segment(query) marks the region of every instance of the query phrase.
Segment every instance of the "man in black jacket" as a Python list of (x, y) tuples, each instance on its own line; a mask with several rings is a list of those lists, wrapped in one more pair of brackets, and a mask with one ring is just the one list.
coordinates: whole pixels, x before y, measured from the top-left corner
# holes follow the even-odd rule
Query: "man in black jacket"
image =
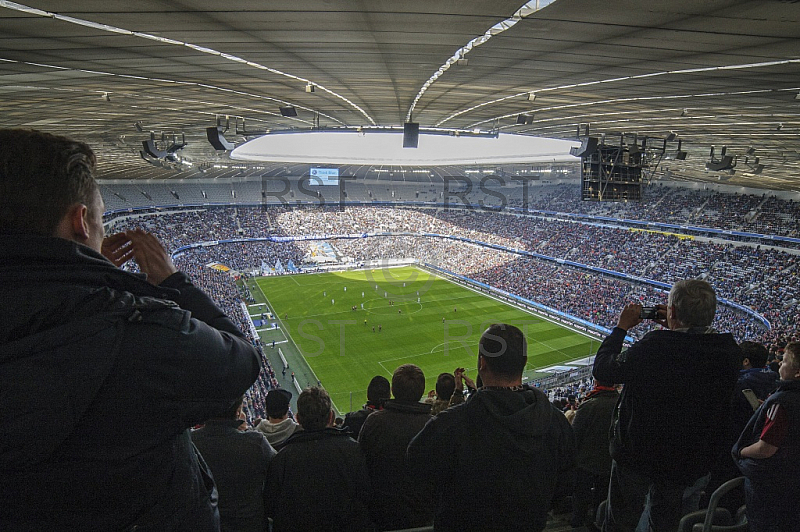
[(419, 434), (410, 443), (407, 451), (410, 473), (430, 485), (434, 491), (434, 527), (436, 531), (544, 530), (553, 497), (560, 491), (565, 495), (572, 491), (570, 482), (575, 450), (574, 435), (564, 415), (550, 403), (546, 395), (537, 389), (522, 384), (522, 374), (527, 361), (527, 342), (520, 328), (505, 324), (493, 324), (480, 337), (477, 364), (482, 387), (464, 403), (445, 410), (431, 419)]
[(611, 444), (613, 462), (604, 530), (626, 531), (650, 528), (657, 532), (676, 529), (681, 516), (696, 509), (715, 458), (725, 444), (731, 397), (741, 363), (741, 354), (732, 334), (718, 334), (711, 326), (716, 310), (716, 297), (713, 289), (706, 281), (684, 279), (671, 288), (667, 305), (659, 305), (656, 321), (669, 329), (652, 331), (622, 353), (626, 331), (642, 322), (640, 304), (628, 304), (622, 311), (617, 325), (598, 350), (592, 374), (598, 381), (622, 383), (624, 387), (615, 414)]
[(334, 428), (334, 414), (329, 394), (323, 388), (309, 387), (298, 396), (296, 417), (303, 430), (295, 432), (269, 464), (265, 489), (267, 515), (273, 519), (273, 532), (303, 531), (363, 531), (372, 529), (368, 512), (369, 478), (364, 457), (359, 447), (346, 430)]
[(433, 509), (430, 501), (432, 494), (419, 483), (417, 477), (410, 474), (405, 464), (406, 449), (410, 441), (425, 425), (430, 418), (431, 406), (420, 402), (425, 390), (425, 375), (417, 365), (406, 364), (398, 367), (393, 373), (391, 389), (394, 398), (386, 402), (383, 409), (368, 416), (361, 430), (358, 441), (365, 455), (372, 485), (370, 501), (370, 513), (379, 530), (396, 530), (430, 525), (433, 520)]
[(192, 440), (212, 472), (219, 495), (219, 508), (222, 532), (263, 532), (268, 528), (264, 505), (264, 488), (267, 466), (276, 453), (262, 432), (255, 430), (244, 430), (246, 424), (242, 415), (242, 397), (221, 416), (209, 419), (203, 427), (191, 433)]
[(367, 389), (367, 400), (362, 409), (347, 413), (344, 420), (344, 427), (353, 438), (357, 440), (361, 429), (367, 417), (373, 413), (382, 410), (385, 402), (391, 397), (391, 387), (387, 378), (381, 375), (377, 375), (371, 379)]
[[(94, 178), (95, 158), (88, 145), (34, 131), (0, 130), (0, 294), (0, 487), (0, 521), (4, 530), (219, 530), (215, 485), (191, 443), (188, 428), (224, 411), (256, 381), (260, 368), (259, 355), (229, 318), (175, 266), (157, 239), (144, 231), (131, 231), (104, 239), (103, 202)], [(127, 273), (118, 267), (133, 257), (145, 275)]]

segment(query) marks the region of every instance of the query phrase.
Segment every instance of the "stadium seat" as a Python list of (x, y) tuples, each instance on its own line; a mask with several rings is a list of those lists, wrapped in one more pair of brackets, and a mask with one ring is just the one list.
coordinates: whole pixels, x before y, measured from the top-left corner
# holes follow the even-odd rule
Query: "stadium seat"
[(738, 477), (724, 483), (712, 494), (708, 508), (687, 514), (681, 520), (679, 526), (679, 532), (746, 532), (749, 528), (743, 506), (737, 513), (735, 518), (731, 516), (727, 509), (718, 508), (717, 506), (721, 498), (729, 492), (743, 485), (745, 477)]

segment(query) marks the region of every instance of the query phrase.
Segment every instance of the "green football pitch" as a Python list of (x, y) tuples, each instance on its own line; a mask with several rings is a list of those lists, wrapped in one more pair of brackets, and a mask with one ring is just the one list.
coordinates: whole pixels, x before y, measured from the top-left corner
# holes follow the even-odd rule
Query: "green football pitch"
[[(509, 323), (522, 328), (528, 340), (528, 362), (525, 378), (537, 376), (536, 369), (546, 367), (589, 356), (596, 351), (599, 342), (512, 306), (415, 267), (406, 266), (398, 268), (264, 277), (255, 279), (258, 286), (254, 294), (259, 302), (265, 299), (269, 310), (274, 313), (275, 328), (266, 324), (259, 326), (259, 333), (266, 347), (274, 340), (292, 369), (297, 370), (300, 387), (321, 381), (340, 412), (347, 412), (353, 403), (357, 409), (366, 399), (366, 388), (373, 375), (385, 375), (390, 381), (393, 370), (401, 364), (412, 363), (422, 368), (426, 377), (426, 390), (433, 389), (438, 374), (464, 366), (472, 378), (476, 377), (477, 343), (482, 332), (490, 323)], [(278, 350), (266, 348), (276, 370), (280, 372), (282, 365), (273, 359)], [(251, 304), (251, 317), (260, 320), (262, 308)]]

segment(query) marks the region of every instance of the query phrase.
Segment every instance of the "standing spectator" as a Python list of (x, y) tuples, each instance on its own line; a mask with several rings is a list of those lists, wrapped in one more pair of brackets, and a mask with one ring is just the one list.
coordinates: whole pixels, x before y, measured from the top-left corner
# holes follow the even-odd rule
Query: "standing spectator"
[(437, 377), (436, 388), (430, 392), (426, 402), (432, 405), (430, 415), (436, 415), (440, 412), (448, 407), (456, 387), (456, 383), (454, 375), (450, 373), (442, 373)]
[[(95, 156), (86, 144), (36, 131), (0, 130), (0, 391), (0, 522), (4, 530), (115, 530), (212, 531), (220, 529), (213, 480), (191, 443), (189, 428), (223, 412), (255, 382), (260, 370), (260, 356), (244, 335), (213, 301), (178, 270), (156, 236), (138, 229), (104, 238), (102, 198), (94, 178)], [(128, 273), (119, 268), (133, 257), (144, 275)]]
[(242, 397), (221, 417), (208, 420), (204, 427), (192, 432), (192, 440), (212, 472), (219, 494), (219, 509), (222, 532), (263, 532), (266, 528), (263, 491), (268, 463), (276, 453), (262, 433), (255, 431), (241, 431), (243, 422), (242, 415)]
[(354, 439), (358, 439), (359, 434), (363, 424), (368, 416), (372, 413), (383, 409), (384, 404), (391, 396), (391, 387), (389, 381), (384, 377), (379, 375), (372, 378), (367, 389), (367, 402), (362, 409), (346, 414), (344, 422), (344, 426), (349, 432)]
[(407, 451), (410, 473), (430, 484), (436, 494), (434, 501), (434, 527), (436, 531), (529, 530), (540, 531), (544, 529), (552, 500), (561, 487), (567, 494), (574, 457), (574, 435), (563, 414), (552, 406), (545, 395), (537, 389), (522, 384), (522, 374), (527, 361), (527, 342), (521, 330), (508, 324), (492, 324), (481, 336), (478, 349), (478, 370), (483, 386), (466, 403), (446, 409), (431, 419), (410, 444)]
[(273, 519), (273, 532), (323, 530), (361, 531), (372, 529), (368, 514), (369, 478), (364, 457), (357, 443), (344, 430), (334, 428), (334, 414), (330, 397), (324, 389), (312, 387), (302, 391), (297, 401), (297, 418), (303, 430), (296, 433), (286, 442), (284, 447), (269, 464), (265, 493), (268, 516)]
[(642, 322), (640, 304), (627, 304), (622, 312), (617, 325), (598, 350), (593, 369), (595, 380), (625, 384), (615, 414), (611, 446), (612, 468), (604, 530), (627, 532), (641, 526), (658, 532), (675, 529), (684, 514), (698, 509), (701, 493), (707, 484), (712, 464), (725, 440), (730, 409), (730, 399), (741, 363), (741, 352), (732, 335), (717, 333), (711, 326), (716, 310), (716, 296), (712, 287), (706, 281), (686, 280), (675, 283), (670, 292), (667, 305), (659, 305), (657, 323), (667, 326), (669, 330), (651, 331), (621, 354), (627, 331)]
[(281, 389), (272, 389), (267, 394), (265, 401), (267, 419), (261, 421), (255, 428), (264, 434), (269, 442), (276, 450), (280, 450), (285, 442), (299, 427), (298, 423), (289, 416), (289, 406), (292, 395), (289, 390)]
[(745, 486), (748, 522), (752, 532), (764, 532), (796, 530), (800, 521), (800, 508), (795, 497), (800, 491), (800, 342), (792, 342), (786, 346), (779, 371), (780, 379), (777, 391), (766, 400), (752, 417), (732, 451), (741, 472), (746, 477)]
[(572, 428), (575, 434), (577, 450), (576, 457), (576, 473), (571, 524), (575, 528), (587, 525), (587, 512), (591, 506), (596, 511), (600, 502), (606, 498), (611, 472), (611, 457), (609, 453), (609, 430), (619, 394), (614, 386), (595, 381), (593, 389), (577, 409), (572, 422)]
[(419, 402), (425, 390), (425, 375), (417, 365), (406, 364), (398, 367), (393, 373), (391, 390), (394, 398), (387, 401), (383, 409), (368, 416), (361, 429), (358, 441), (365, 455), (372, 485), (370, 500), (370, 516), (380, 530), (396, 530), (430, 525), (433, 520), (433, 511), (430, 501), (432, 495), (410, 474), (405, 462), (406, 450), (410, 441), (424, 426), (430, 418), (431, 406)]

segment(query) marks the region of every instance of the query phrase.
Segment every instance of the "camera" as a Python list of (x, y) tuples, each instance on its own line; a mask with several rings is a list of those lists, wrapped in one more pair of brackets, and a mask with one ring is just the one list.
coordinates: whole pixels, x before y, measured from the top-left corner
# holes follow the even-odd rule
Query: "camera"
[(652, 320), (657, 319), (658, 315), (658, 307), (642, 307), (640, 314), (640, 319), (647, 319)]

